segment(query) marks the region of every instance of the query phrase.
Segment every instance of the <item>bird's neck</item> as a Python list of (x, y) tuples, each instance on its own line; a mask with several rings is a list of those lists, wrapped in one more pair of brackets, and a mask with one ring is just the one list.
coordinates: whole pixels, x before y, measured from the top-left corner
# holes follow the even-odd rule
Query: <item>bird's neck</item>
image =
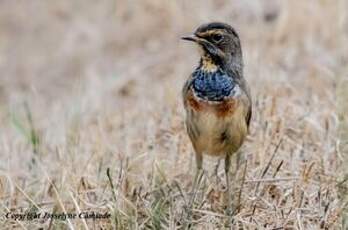
[(208, 73), (214, 73), (220, 70), (227, 73), (234, 78), (238, 79), (243, 77), (243, 63), (236, 61), (232, 60), (228, 60), (225, 62), (218, 61), (214, 60), (211, 56), (205, 53), (201, 56), (200, 63), (198, 69), (200, 69)]

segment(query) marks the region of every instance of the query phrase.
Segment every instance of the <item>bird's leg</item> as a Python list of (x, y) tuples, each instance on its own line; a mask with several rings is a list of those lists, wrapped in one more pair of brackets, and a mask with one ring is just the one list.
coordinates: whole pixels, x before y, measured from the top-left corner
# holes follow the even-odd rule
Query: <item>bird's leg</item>
[(192, 187), (190, 198), (188, 205), (186, 209), (183, 213), (186, 212), (186, 218), (183, 229), (189, 229), (189, 223), (192, 216), (192, 211), (193, 205), (195, 198), (197, 187), (201, 178), (202, 178), (203, 170), (202, 171), (203, 158), (202, 154), (196, 151), (195, 155), (196, 159), (196, 167), (195, 174), (193, 182)]
[(241, 160), (241, 154), (240, 149), (238, 152), (237, 150), (236, 156), (237, 154), (236, 159), (236, 168), (234, 174), (234, 176), (239, 169), (240, 164)]
[(214, 169), (214, 175), (216, 178), (216, 186), (218, 186), (220, 179), (219, 181), (218, 170), (220, 165), (221, 159), (219, 158), (216, 165)]
[(196, 152), (195, 157), (196, 155), (196, 170), (194, 178), (193, 183), (191, 194), (190, 203), (189, 201), (189, 206), (190, 210), (192, 208), (196, 193), (197, 187), (201, 178), (202, 175), (201, 175), (203, 171), (202, 168), (203, 161), (203, 157), (201, 153)]
[(227, 208), (226, 212), (229, 217), (232, 213), (232, 207), (230, 189), (230, 182), (229, 171), (231, 163), (231, 158), (229, 154), (227, 154), (225, 158), (225, 172), (226, 184), (227, 202)]

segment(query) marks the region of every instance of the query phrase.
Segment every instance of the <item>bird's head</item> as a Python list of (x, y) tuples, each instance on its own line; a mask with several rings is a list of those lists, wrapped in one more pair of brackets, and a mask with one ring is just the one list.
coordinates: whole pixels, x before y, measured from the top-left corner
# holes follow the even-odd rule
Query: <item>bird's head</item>
[(239, 37), (234, 28), (227, 24), (218, 22), (214, 22), (212, 23), (204, 24), (198, 27), (195, 32), (191, 35), (182, 37), (183, 41), (184, 40), (192, 41), (198, 44), (202, 51), (201, 63), (202, 67), (210, 71), (214, 71), (217, 67), (228, 68), (237, 68), (241, 70), (243, 67), (242, 54), (240, 41)]

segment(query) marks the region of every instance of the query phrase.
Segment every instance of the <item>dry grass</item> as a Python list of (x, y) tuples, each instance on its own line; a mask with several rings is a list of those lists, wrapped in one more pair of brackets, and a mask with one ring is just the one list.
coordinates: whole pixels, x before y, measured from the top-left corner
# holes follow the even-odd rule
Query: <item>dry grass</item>
[[(228, 225), (223, 210), (223, 184), (210, 175), (216, 159), (205, 158), (206, 172), (202, 178), (192, 213), (186, 222), (182, 214), (190, 194), (194, 164), (191, 147), (183, 126), (183, 111), (180, 95), (181, 87), (199, 59), (192, 46), (179, 42), (179, 36), (192, 31), (199, 24), (213, 20), (222, 20), (234, 25), (241, 35), (246, 67), (245, 72), (253, 93), (254, 111), (250, 135), (242, 150), (244, 158), (234, 184), (234, 196), (240, 205), (233, 218), (232, 227), (243, 229), (340, 229), (341, 215), (345, 204), (339, 200), (336, 184), (342, 173), (337, 169), (344, 159), (344, 152), (338, 149), (338, 116), (336, 108), (336, 80), (347, 78), (348, 55), (347, 0), (267, 1), (231, 1), (219, 0), (191, 1), (127, 0), (119, 1), (63, 0), (54, 2), (2, 0), (0, 5), (0, 223), (5, 228), (100, 229), (176, 229), (189, 221), (193, 229), (222, 229)], [(4, 218), (6, 212), (77, 212), (85, 210), (110, 213), (112, 218), (101, 221), (75, 219), (68, 221), (50, 220), (16, 221)]]

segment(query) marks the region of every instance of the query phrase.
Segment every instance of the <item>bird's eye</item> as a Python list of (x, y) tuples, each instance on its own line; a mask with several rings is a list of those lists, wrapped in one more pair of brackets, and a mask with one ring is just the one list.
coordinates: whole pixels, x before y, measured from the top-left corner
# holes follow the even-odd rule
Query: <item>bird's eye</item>
[(223, 35), (219, 34), (214, 34), (213, 36), (212, 34), (212, 39), (214, 42), (218, 42), (222, 41), (223, 37)]

